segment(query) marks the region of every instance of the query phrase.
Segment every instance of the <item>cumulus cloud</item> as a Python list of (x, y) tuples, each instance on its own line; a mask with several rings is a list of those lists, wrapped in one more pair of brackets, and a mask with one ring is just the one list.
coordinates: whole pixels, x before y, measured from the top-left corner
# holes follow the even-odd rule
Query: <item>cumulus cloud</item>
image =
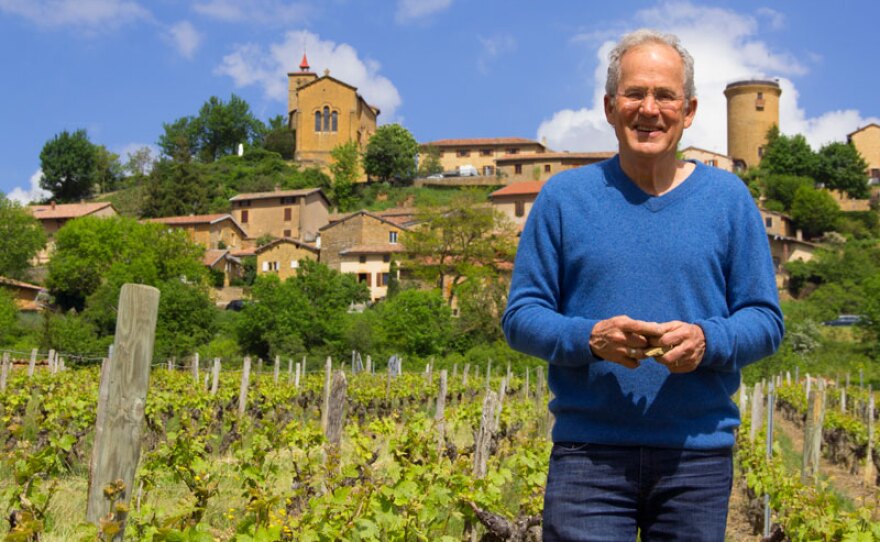
[(771, 8), (765, 7), (761, 7), (756, 12), (758, 15), (767, 19), (772, 29), (777, 30), (785, 27), (785, 15)]
[[(775, 50), (762, 40), (758, 18), (722, 8), (702, 7), (686, 2), (670, 2), (636, 12), (634, 25), (621, 29), (621, 33), (641, 27), (650, 27), (677, 34), (695, 59), (695, 80), (699, 101), (698, 111), (693, 126), (683, 134), (682, 147), (694, 145), (718, 152), (726, 153), (726, 102), (723, 91), (727, 84), (735, 80), (757, 77), (778, 79), (783, 90), (780, 102), (780, 128), (783, 133), (802, 133), (815, 146), (832, 140), (845, 141), (846, 134), (871, 121), (863, 118), (855, 110), (831, 112), (809, 120), (797, 104), (798, 93), (790, 78), (807, 73), (812, 60), (808, 54), (806, 63), (788, 52)], [(616, 149), (616, 143), (612, 129), (605, 123), (602, 100), (608, 62), (607, 55), (614, 41), (605, 41), (599, 47), (591, 99), (588, 105), (581, 109), (558, 111), (538, 126), (538, 138), (546, 137), (550, 147), (555, 149), (591, 151)], [(574, 43), (588, 43), (597, 35), (586, 33), (574, 37)], [(765, 10), (761, 15), (766, 18), (771, 14)]]
[(281, 26), (302, 23), (310, 16), (312, 9), (306, 2), (286, 2), (279, 0), (252, 0), (245, 2), (238, 0), (203, 0), (195, 3), (192, 8), (199, 14), (225, 22), (238, 23), (244, 22), (265, 25)]
[(148, 20), (152, 18), (150, 12), (137, 2), (130, 0), (0, 0), (0, 11), (19, 16), (40, 26), (50, 28), (71, 26), (95, 31), (108, 28), (114, 28), (140, 20)]
[(478, 38), (482, 46), (482, 50), (478, 58), (478, 67), (481, 73), (487, 74), (489, 70), (489, 65), (500, 56), (507, 53), (515, 51), (517, 46), (517, 42), (513, 36), (506, 34), (499, 34), (488, 38), (482, 37)]
[(40, 181), (43, 176), (43, 170), (39, 169), (29, 178), (29, 188), (25, 189), (17, 187), (7, 194), (7, 197), (22, 204), (26, 204), (34, 201), (43, 200), (51, 195), (51, 193), (40, 188)]
[(287, 102), (287, 72), (299, 71), (298, 65), (304, 50), (307, 52), (312, 71), (322, 74), (325, 69), (329, 69), (333, 77), (357, 87), (359, 92), (368, 103), (379, 108), (382, 113), (381, 118), (385, 123), (400, 119), (395, 116), (401, 101), (398, 91), (391, 81), (379, 73), (381, 66), (377, 61), (367, 58), (361, 58), (356, 50), (350, 45), (321, 39), (318, 35), (303, 30), (286, 32), (283, 41), (268, 45), (268, 51), (261, 45), (251, 43), (236, 46), (233, 52), (225, 56), (220, 65), (215, 68), (215, 73), (231, 77), (237, 87), (256, 85), (262, 87), (265, 95), (272, 100)]
[(170, 26), (164, 36), (165, 40), (174, 46), (180, 55), (191, 60), (202, 41), (202, 36), (192, 24), (188, 21), (181, 21), (171, 26)]
[(395, 16), (398, 23), (404, 23), (424, 18), (447, 9), (451, 6), (453, 0), (398, 0), (397, 4), (397, 8)]

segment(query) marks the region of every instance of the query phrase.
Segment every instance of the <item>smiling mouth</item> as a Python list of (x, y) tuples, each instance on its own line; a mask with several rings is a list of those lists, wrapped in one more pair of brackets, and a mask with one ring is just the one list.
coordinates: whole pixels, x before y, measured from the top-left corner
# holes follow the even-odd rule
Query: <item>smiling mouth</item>
[(661, 131), (659, 127), (658, 127), (637, 126), (636, 125), (635, 130), (640, 133), (649, 134), (656, 132), (660, 132)]

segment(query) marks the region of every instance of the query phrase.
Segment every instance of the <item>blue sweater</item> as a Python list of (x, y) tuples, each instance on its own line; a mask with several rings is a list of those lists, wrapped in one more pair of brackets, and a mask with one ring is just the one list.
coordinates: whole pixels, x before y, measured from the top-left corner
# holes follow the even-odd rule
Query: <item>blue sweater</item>
[[(625, 175), (616, 158), (558, 174), (544, 185), (531, 211), (519, 243), (507, 308), (501, 323), (511, 347), (549, 361), (549, 385), (555, 396), (549, 405), (556, 418), (552, 440), (694, 449), (718, 449), (732, 447), (740, 413), (730, 398), (739, 386), (741, 368), (776, 351), (784, 332), (768, 241), (760, 214), (744, 183), (732, 174), (700, 164), (682, 184), (662, 196), (647, 195)], [(634, 371), (592, 356), (588, 343), (592, 328), (600, 320), (618, 315), (654, 322), (677, 320), (700, 325), (706, 337), (706, 353), (696, 372), (675, 375), (651, 358)]]

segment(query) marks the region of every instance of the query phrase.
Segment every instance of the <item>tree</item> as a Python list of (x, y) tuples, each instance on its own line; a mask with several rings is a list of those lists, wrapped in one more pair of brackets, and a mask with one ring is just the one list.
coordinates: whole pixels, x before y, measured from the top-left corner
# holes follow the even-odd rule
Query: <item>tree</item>
[(804, 186), (810, 188), (814, 188), (814, 180), (808, 177), (800, 177), (792, 175), (780, 174), (770, 174), (763, 177), (764, 191), (764, 195), (768, 198), (769, 202), (776, 201), (781, 204), (782, 210), (787, 211), (791, 210), (795, 195), (798, 189)]
[(163, 123), (163, 127), (164, 133), (159, 137), (158, 144), (163, 154), (168, 158), (176, 161), (185, 162), (190, 161), (192, 156), (198, 152), (198, 135), (194, 117), (189, 116), (178, 119), (171, 123)]
[(202, 165), (197, 163), (162, 160), (152, 169), (145, 186), (145, 199), (142, 210), (144, 217), (156, 217), (204, 214), (211, 211), (213, 200), (216, 194), (216, 186), (202, 173)]
[(263, 147), (267, 150), (277, 153), (285, 160), (290, 160), (294, 159), (295, 139), (294, 131), (290, 129), (286, 120), (282, 115), (278, 115), (269, 119), (269, 126), (267, 131), (263, 140)]
[(463, 351), (470, 347), (482, 344), (488, 344), (505, 339), (500, 324), (501, 316), (506, 306), (510, 283), (509, 275), (503, 274), (495, 277), (464, 281), (458, 289), (458, 302), (459, 316), (454, 323), (456, 348)]
[(440, 149), (433, 145), (427, 145), (420, 150), (419, 158), (418, 177), (427, 177), (431, 175), (442, 173), (443, 169), (440, 160)]
[(418, 145), (415, 139), (408, 130), (397, 124), (390, 124), (379, 127), (368, 143), (363, 157), (364, 169), (368, 176), (377, 178), (386, 182), (392, 180), (411, 180), (415, 174), (415, 158), (418, 152)]
[(360, 176), (359, 155), (356, 142), (352, 141), (337, 146), (330, 152), (334, 162), (329, 166), (334, 179), (330, 191), (330, 199), (335, 202), (340, 211), (349, 211), (356, 200), (354, 189), (355, 183)]
[(118, 188), (123, 175), (124, 168), (119, 159), (119, 155), (110, 151), (104, 145), (95, 145), (95, 183), (98, 193), (104, 193), (113, 191)]
[(408, 254), (407, 268), (416, 276), (432, 283), (442, 292), (450, 305), (455, 296), (457, 287), (466, 279), (479, 280), (498, 276), (501, 269), (511, 264), (515, 250), (515, 232), (512, 223), (502, 214), (483, 202), (478, 192), (466, 191), (453, 200), (449, 209), (423, 208), (417, 213), (418, 226), (411, 231), (404, 233), (402, 241)]
[(403, 353), (422, 357), (444, 353), (452, 333), (451, 310), (438, 291), (411, 290), (403, 291), (378, 306), (378, 327), (386, 348), (401, 349)]
[(123, 168), (124, 172), (133, 177), (144, 178), (150, 173), (155, 162), (150, 147), (145, 146), (139, 148), (132, 152), (127, 153), (127, 160)]
[(816, 178), (819, 182), (823, 183), (826, 188), (844, 191), (852, 198), (864, 199), (869, 197), (869, 192), (867, 172), (868, 165), (853, 145), (839, 142), (832, 142), (821, 148), (818, 154), (818, 164)]
[(17, 315), (18, 311), (13, 298), (9, 291), (0, 287), (0, 346), (5, 346), (11, 343), (17, 331)]
[(91, 195), (96, 179), (97, 153), (95, 147), (89, 140), (85, 130), (80, 129), (72, 133), (63, 131), (45, 144), (40, 154), (40, 159), (43, 176), (40, 182), (41, 188), (50, 192), (54, 200), (60, 203), (79, 201)]
[(796, 192), (791, 210), (792, 218), (795, 226), (801, 229), (808, 238), (816, 237), (834, 228), (838, 219), (840, 212), (838, 205), (831, 195), (824, 191), (817, 190), (803, 185)]
[(817, 156), (807, 142), (803, 135), (786, 136), (781, 133), (775, 124), (768, 132), (767, 141), (760, 164), (760, 169), (767, 173), (783, 175), (789, 175), (815, 178), (818, 162)]
[(17, 279), (24, 279), (33, 257), (42, 249), (46, 242), (46, 235), (40, 223), (28, 213), (17, 203), (8, 199), (0, 192), (0, 276), (4, 276)]

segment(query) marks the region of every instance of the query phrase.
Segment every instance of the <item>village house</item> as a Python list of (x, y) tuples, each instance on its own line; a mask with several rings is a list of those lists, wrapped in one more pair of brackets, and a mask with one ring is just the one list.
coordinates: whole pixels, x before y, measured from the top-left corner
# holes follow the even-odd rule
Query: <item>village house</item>
[(867, 173), (873, 184), (880, 184), (880, 125), (875, 123), (871, 123), (847, 135), (847, 139), (848, 143), (852, 144), (867, 163), (868, 167)]
[(403, 226), (376, 214), (362, 210), (343, 217), (321, 228), (319, 243), (321, 254), (321, 261), (331, 268), (344, 273), (350, 273), (356, 276), (359, 282), (364, 283), (369, 287), (371, 302), (386, 297), (391, 261), (406, 250), (400, 241), (400, 234), (408, 229)]
[(709, 166), (716, 167), (730, 172), (734, 172), (734, 162), (732, 158), (726, 155), (693, 146), (690, 146), (680, 151), (684, 159), (699, 162)]
[(804, 240), (801, 231), (795, 229), (789, 216), (782, 213), (768, 210), (758, 207), (767, 233), (776, 276), (777, 287), (783, 288), (788, 284), (789, 274), (785, 269), (785, 264), (792, 261), (810, 261), (818, 245)]
[(0, 288), (11, 293), (19, 311), (30, 312), (42, 310), (42, 305), (38, 296), (41, 294), (45, 295), (46, 289), (40, 286), (0, 276)]
[(421, 144), (419, 158), (420, 164), (425, 158), (425, 152), (428, 147), (435, 147), (439, 152), (439, 160), (443, 171), (457, 170), (461, 166), (469, 165), (475, 167), (479, 175), (486, 176), (496, 176), (497, 166), (496, 161), (500, 158), (512, 155), (527, 155), (546, 152), (546, 147), (542, 143), (522, 138), (475, 138), (473, 139), (445, 139)]
[(299, 267), (299, 262), (304, 259), (319, 260), (319, 251), (315, 246), (290, 238), (279, 238), (259, 247), (246, 250), (233, 254), (237, 257), (255, 256), (256, 260), (256, 275), (264, 275), (273, 274), (278, 276), (282, 281), (296, 274)]
[(294, 190), (277, 190), (269, 192), (239, 194), (229, 199), (232, 205), (231, 214), (241, 227), (248, 232), (249, 238), (256, 239), (267, 235), (278, 238), (290, 238), (305, 242), (314, 242), (321, 227), (325, 226), (329, 221), (330, 202), (320, 187)]
[(522, 230), (533, 204), (546, 181), (523, 181), (513, 183), (491, 193), (489, 197), (493, 207), (508, 217), (516, 226), (518, 233)]
[(33, 205), (25, 208), (30, 214), (40, 222), (47, 235), (48, 241), (46, 247), (35, 256), (34, 265), (44, 265), (50, 260), (55, 248), (54, 236), (58, 230), (71, 220), (85, 216), (108, 217), (118, 216), (117, 212), (110, 202), (98, 202), (63, 204), (53, 202), (47, 205)]
[(337, 146), (354, 141), (361, 152), (376, 131), (379, 109), (367, 103), (355, 87), (330, 76), (327, 69), (321, 77), (312, 72), (304, 53), (300, 66), (300, 71), (288, 73), (288, 118), (290, 128), (294, 131), (295, 139), (294, 157), (298, 163), (326, 166), (333, 162), (330, 152)]
[(615, 156), (615, 151), (603, 152), (543, 152), (531, 154), (518, 154), (501, 156), (496, 159), (497, 171), (506, 183), (515, 183), (523, 181), (545, 181), (557, 173), (566, 170), (591, 164), (605, 160)]
[(199, 215), (166, 217), (149, 219), (148, 222), (163, 224), (171, 228), (184, 230), (191, 241), (204, 247), (209, 250), (226, 249), (233, 251), (246, 248), (249, 237), (247, 232), (237, 220), (231, 214), (212, 214), (208, 215)]
[(203, 263), (207, 268), (213, 272), (222, 274), (223, 279), (221, 284), (214, 284), (215, 287), (229, 287), (234, 280), (243, 278), (243, 267), (240, 258), (233, 256), (230, 250), (224, 249), (207, 249), (203, 257)]

